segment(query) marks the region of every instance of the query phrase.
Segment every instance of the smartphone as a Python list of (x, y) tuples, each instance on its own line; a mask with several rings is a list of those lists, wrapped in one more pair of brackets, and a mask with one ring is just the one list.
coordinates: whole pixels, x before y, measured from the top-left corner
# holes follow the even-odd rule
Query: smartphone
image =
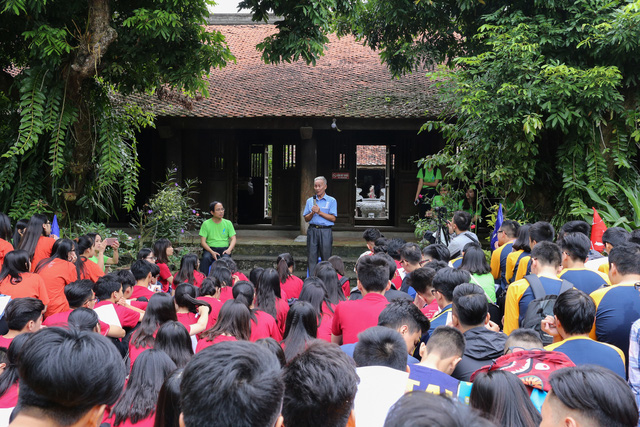
[(111, 246), (118, 241), (117, 238), (111, 237), (104, 239), (106, 246)]

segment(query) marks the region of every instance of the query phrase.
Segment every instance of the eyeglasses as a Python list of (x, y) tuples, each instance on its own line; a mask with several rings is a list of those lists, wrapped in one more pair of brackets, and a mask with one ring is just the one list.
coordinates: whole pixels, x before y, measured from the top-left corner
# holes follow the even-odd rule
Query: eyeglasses
[(497, 233), (500, 234), (500, 233), (504, 233), (504, 230), (500, 229), (499, 229)]
[(430, 293), (434, 295), (437, 293), (435, 292), (439, 292), (435, 289), (431, 289)]
[(506, 352), (504, 353), (507, 354), (512, 353), (517, 350), (518, 351), (545, 351), (544, 349), (540, 348), (526, 348), (518, 346), (511, 346), (513, 347), (508, 347)]
[(224, 212), (226, 210), (223, 208), (216, 208), (215, 211), (220, 211)]
[(634, 285), (634, 288), (638, 291), (640, 291), (640, 282), (636, 282)]

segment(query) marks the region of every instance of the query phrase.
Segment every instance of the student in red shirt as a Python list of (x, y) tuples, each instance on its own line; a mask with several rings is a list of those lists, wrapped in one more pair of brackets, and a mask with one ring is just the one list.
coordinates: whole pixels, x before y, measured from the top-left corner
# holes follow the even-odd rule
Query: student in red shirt
[(18, 365), (21, 352), (24, 344), (30, 337), (28, 334), (22, 334), (13, 339), (8, 346), (7, 356), (8, 362), (2, 373), (0, 375), (0, 409), (6, 409), (13, 408), (17, 405), (18, 399), (19, 380)]
[(149, 289), (149, 286), (153, 279), (152, 272), (152, 264), (145, 260), (136, 260), (131, 266), (130, 270), (135, 280), (135, 284), (132, 289), (131, 299), (137, 299), (143, 297), (148, 301), (155, 292)]
[(68, 239), (58, 239), (53, 246), (53, 253), (51, 257), (43, 259), (35, 268), (35, 272), (44, 280), (50, 301), (45, 312), (45, 317), (49, 316), (53, 314), (69, 310), (68, 304), (64, 294), (64, 287), (68, 284), (78, 279), (78, 272), (74, 263), (76, 260), (76, 247), (74, 242)]
[(40, 214), (36, 214), (31, 217), (16, 249), (21, 249), (26, 250), (29, 255), (31, 262), (31, 267), (32, 271), (37, 267), (38, 263), (42, 260), (50, 257), (54, 251), (53, 246), (55, 240), (49, 236), (51, 232), (51, 224), (45, 215)]
[(233, 295), (235, 300), (243, 303), (249, 308), (251, 316), (251, 332), (250, 341), (254, 342), (263, 338), (272, 338), (279, 342), (282, 339), (282, 335), (274, 317), (266, 312), (254, 308), (255, 294), (255, 289), (251, 282), (245, 281), (239, 281), (233, 288)]
[(314, 276), (310, 276), (304, 281), (304, 285), (298, 301), (308, 301), (314, 308), (317, 314), (317, 321), (318, 327), (317, 334), (317, 338), (331, 343), (331, 330), (335, 308), (336, 305), (331, 303), (328, 298), (326, 289), (323, 282), (318, 278)]
[(328, 261), (323, 261), (316, 266), (315, 275), (322, 280), (327, 291), (328, 297), (332, 304), (337, 304), (342, 301), (345, 301), (346, 299), (340, 284), (337, 272)]
[(221, 308), (223, 304), (219, 299), (220, 293), (220, 287), (210, 278), (205, 278), (203, 281), (199, 290), (200, 295), (196, 298), (209, 304), (211, 308), (209, 315), (209, 320), (207, 326), (208, 329), (214, 326), (217, 320)]
[(0, 267), (2, 266), (3, 260), (7, 253), (14, 250), (14, 246), (10, 242), (12, 238), (12, 231), (10, 221), (7, 215), (3, 213), (0, 213)]
[(287, 315), (286, 326), (282, 344), (287, 362), (291, 361), (295, 357), (301, 353), (307, 348), (309, 344), (316, 340), (317, 334), (317, 314), (313, 306), (309, 303), (305, 301), (296, 301), (291, 307)]
[(160, 269), (160, 282), (162, 285), (162, 291), (167, 292), (169, 291), (174, 279), (169, 267), (169, 257), (173, 255), (174, 251), (171, 243), (168, 239), (162, 238), (155, 242), (153, 246), (153, 253), (157, 259), (156, 260), (156, 264)]
[(23, 250), (15, 250), (6, 254), (4, 262), (0, 271), (0, 293), (15, 298), (33, 297), (41, 300), (45, 306), (49, 304), (49, 298), (45, 284), (43, 280), (39, 275), (29, 272), (29, 260), (27, 252)]
[(359, 261), (357, 267), (358, 280), (357, 285), (363, 296), (362, 300), (350, 301), (343, 301), (336, 306), (332, 327), (332, 342), (339, 345), (357, 342), (357, 334), (362, 331), (377, 324), (379, 315), (389, 302), (383, 295), (390, 286), (389, 275), (389, 268), (386, 260), (382, 256), (374, 255), (369, 257), (362, 257)]
[(130, 306), (126, 302), (123, 298), (122, 286), (120, 282), (116, 281), (110, 274), (99, 279), (94, 288), (95, 294), (99, 301), (94, 307), (97, 308), (107, 305), (113, 305), (120, 324), (125, 330), (134, 328), (144, 318), (145, 312)]
[(125, 427), (154, 427), (156, 405), (161, 387), (165, 380), (176, 368), (175, 363), (162, 351), (152, 349), (141, 354), (134, 364), (124, 392), (110, 411), (110, 415), (106, 421), (112, 426)]
[(175, 290), (175, 285), (181, 283), (189, 283), (199, 288), (205, 277), (202, 273), (198, 271), (199, 265), (199, 260), (197, 255), (193, 254), (188, 254), (182, 257), (179, 270), (174, 274), (173, 287)]
[(288, 298), (298, 298), (302, 289), (303, 281), (292, 274), (294, 270), (294, 260), (290, 253), (284, 253), (279, 255), (276, 262), (277, 264), (277, 269), (280, 280), (281, 291), (284, 291)]
[(79, 272), (79, 278), (84, 279), (88, 279), (95, 282), (106, 273), (93, 261), (88, 259), (95, 256), (102, 258), (106, 247), (106, 241), (97, 246), (94, 240), (87, 236), (80, 236), (77, 240), (77, 250), (78, 258), (76, 262)]
[(201, 338), (198, 342), (196, 349), (196, 353), (220, 342), (241, 340), (248, 341), (250, 337), (251, 320), (250, 311), (244, 303), (234, 300), (226, 301), (220, 311), (218, 319), (214, 327), (203, 332)]
[[(54, 314), (46, 318), (42, 325), (47, 327), (56, 326), (66, 326), (71, 312), (77, 308), (84, 307), (90, 309), (94, 309), (97, 299), (93, 290), (94, 283), (89, 280), (79, 280), (65, 286), (64, 293), (69, 305), (70, 309), (63, 312)], [(110, 325), (100, 321), (100, 330), (102, 335), (118, 339), (125, 337), (125, 332), (123, 328), (117, 325)]]
[(260, 277), (256, 291), (256, 308), (269, 314), (275, 318), (281, 333), (284, 333), (286, 318), (289, 307), (286, 298), (281, 291), (280, 280), (277, 271), (272, 268), (267, 268)]
[[(192, 325), (197, 324), (199, 320), (198, 307), (202, 306), (210, 306), (207, 302), (196, 299), (197, 293), (197, 288), (193, 285), (189, 283), (181, 283), (175, 288), (174, 301), (176, 307), (177, 317), (178, 321), (184, 325), (189, 331)], [(205, 320), (203, 330), (208, 325), (208, 316)], [(209, 308), (209, 312), (212, 310)]]
[(159, 327), (157, 331), (153, 348), (157, 350), (162, 350), (171, 358), (178, 368), (184, 368), (194, 355), (194, 352), (192, 339), (184, 325), (176, 321), (167, 321)]
[(10, 301), (6, 306), (4, 314), (9, 329), (8, 333), (0, 337), (0, 346), (8, 348), (12, 340), (18, 335), (26, 333), (32, 333), (41, 329), (43, 315), (42, 314), (45, 308), (44, 304), (38, 299), (34, 298), (18, 298)]
[(212, 264), (209, 278), (214, 281), (215, 286), (220, 288), (219, 300), (222, 304), (228, 300), (233, 299), (232, 290), (232, 278), (231, 271), (222, 264), (216, 261)]
[(346, 274), (344, 263), (341, 257), (334, 255), (329, 258), (328, 261), (334, 268), (337, 272), (339, 283), (343, 292), (344, 296), (348, 299), (350, 295), (351, 291), (350, 285), (350, 281)]

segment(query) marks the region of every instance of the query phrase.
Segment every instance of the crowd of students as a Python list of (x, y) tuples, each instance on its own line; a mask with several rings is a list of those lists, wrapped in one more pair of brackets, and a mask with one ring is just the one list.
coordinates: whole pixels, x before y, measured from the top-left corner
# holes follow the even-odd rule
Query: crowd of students
[(603, 235), (607, 258), (590, 249), (589, 225), (579, 220), (565, 224), (557, 234), (548, 222), (523, 225), (505, 220), (499, 231), (499, 243), (488, 262), (477, 240), (457, 231), (469, 229), (470, 214), (461, 210), (453, 215), (453, 248), (460, 247), (459, 236), (468, 239), (455, 259), (447, 246), (435, 243), (422, 249), (416, 244), (383, 237), (377, 229), (367, 229), (363, 235), (368, 250), (358, 258), (355, 280), (349, 280), (339, 256), (318, 264), (305, 280), (294, 275), (294, 261), (290, 254), (279, 254), (272, 268), (254, 268), (246, 278), (230, 256), (220, 255), (202, 275), (197, 254), (184, 255), (176, 272), (170, 265), (172, 243), (162, 238), (150, 248), (141, 250), (132, 265), (106, 274), (104, 268), (114, 260), (103, 255), (109, 242), (92, 233), (74, 240), (51, 238), (47, 218), (36, 214), (19, 233), (12, 234), (8, 218), (0, 213), (0, 291), (6, 304), (0, 326), (0, 425), (25, 426), (367, 426), (638, 426), (638, 397), (640, 393), (640, 236), (612, 227)]

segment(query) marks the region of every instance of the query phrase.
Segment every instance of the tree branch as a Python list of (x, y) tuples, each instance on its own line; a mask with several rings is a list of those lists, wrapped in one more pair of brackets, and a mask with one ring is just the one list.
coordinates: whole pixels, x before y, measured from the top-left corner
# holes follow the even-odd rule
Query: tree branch
[(110, 26), (111, 19), (110, 0), (89, 0), (89, 15), (88, 19), (89, 29), (85, 34), (81, 42), (71, 67), (72, 71), (80, 76), (77, 77), (85, 78), (97, 74), (98, 66), (102, 58), (107, 51), (110, 44), (114, 42), (117, 37), (117, 31)]

